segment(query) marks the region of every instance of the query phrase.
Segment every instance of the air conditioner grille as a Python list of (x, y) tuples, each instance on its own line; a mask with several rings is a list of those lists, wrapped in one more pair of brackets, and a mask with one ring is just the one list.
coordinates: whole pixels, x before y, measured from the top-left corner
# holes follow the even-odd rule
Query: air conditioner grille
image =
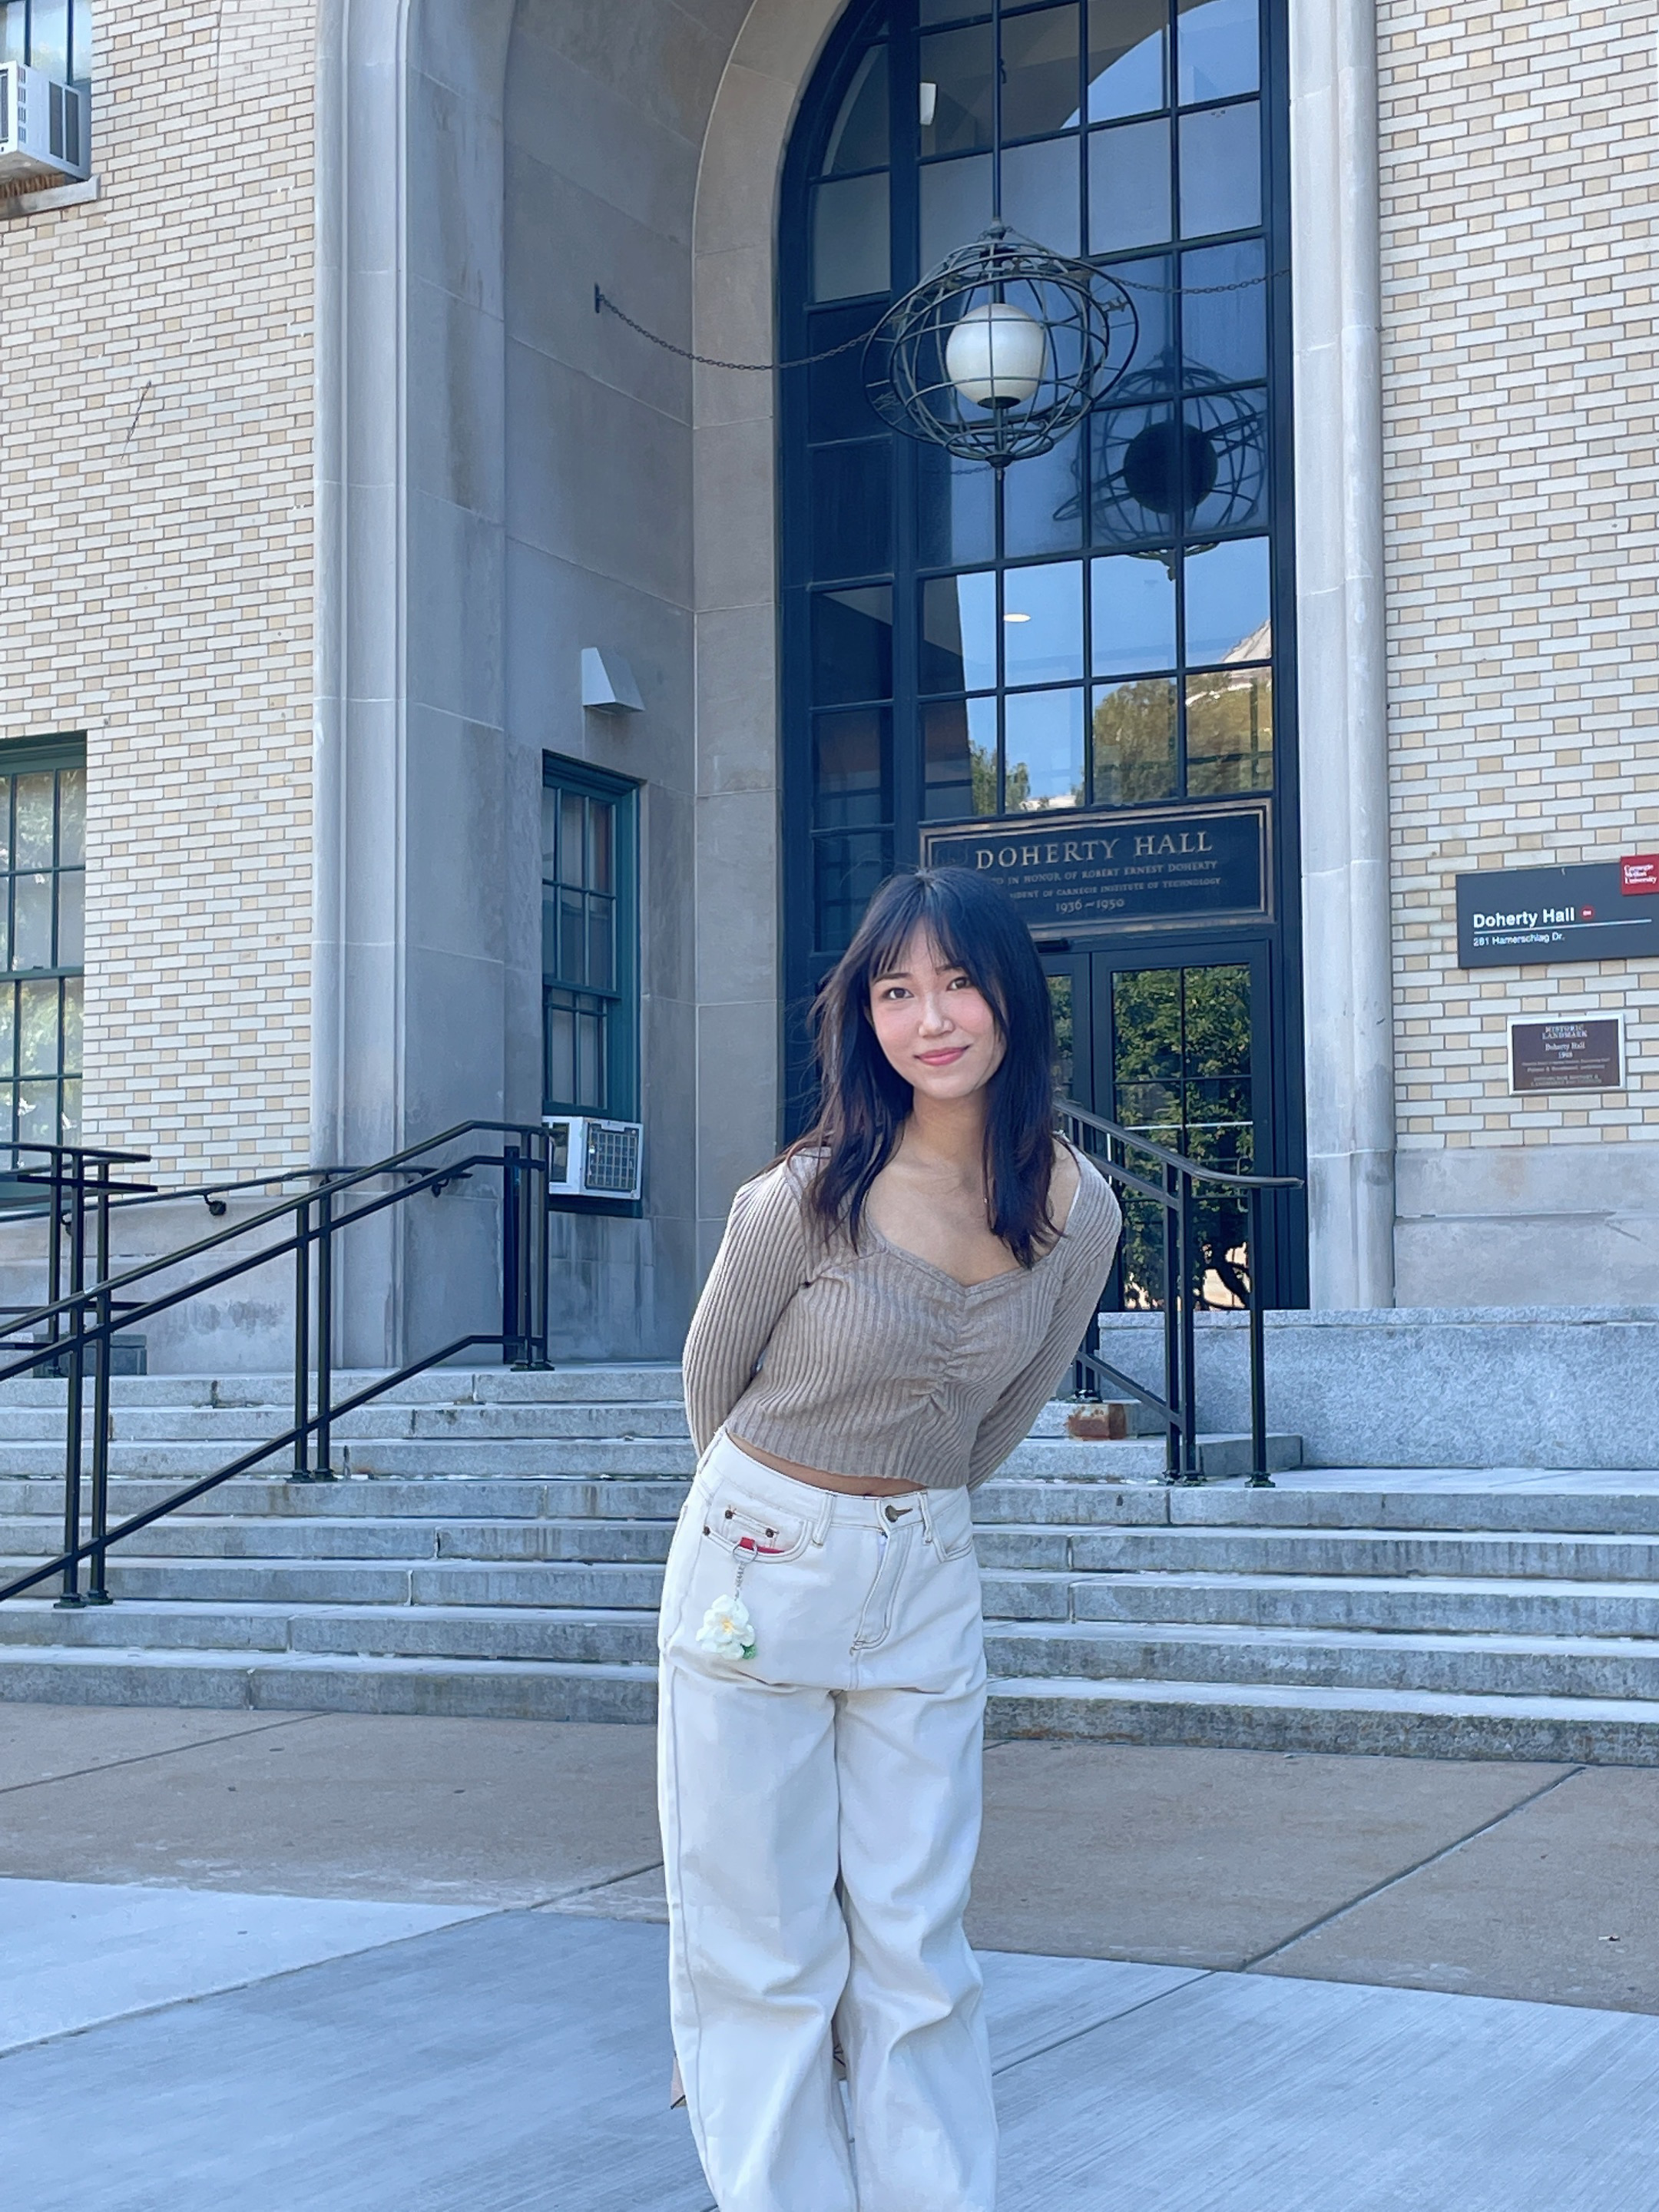
[(638, 1176), (640, 1133), (634, 1127), (606, 1127), (590, 1121), (586, 1133), (587, 1139), (585, 1188), (591, 1192), (633, 1193)]

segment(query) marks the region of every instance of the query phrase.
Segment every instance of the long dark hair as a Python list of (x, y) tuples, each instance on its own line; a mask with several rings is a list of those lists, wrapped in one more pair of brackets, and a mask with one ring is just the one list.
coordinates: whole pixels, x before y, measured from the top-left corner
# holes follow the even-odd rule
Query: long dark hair
[(820, 1085), (819, 1119), (789, 1152), (823, 1155), (806, 1192), (808, 1208), (823, 1233), (844, 1232), (856, 1248), (870, 1186), (894, 1152), (912, 1105), (912, 1089), (887, 1061), (868, 1012), (872, 985), (896, 965), (919, 928), (931, 940), (943, 963), (962, 969), (993, 1009), (1005, 1047), (1003, 1060), (987, 1087), (984, 1166), (991, 1227), (1022, 1267), (1030, 1267), (1051, 1246), (1056, 1232), (1048, 1204), (1053, 1164), (1054, 1036), (1051, 998), (1030, 934), (1003, 891), (965, 868), (949, 867), (896, 873), (877, 890), (850, 945), (823, 986), (812, 1013)]

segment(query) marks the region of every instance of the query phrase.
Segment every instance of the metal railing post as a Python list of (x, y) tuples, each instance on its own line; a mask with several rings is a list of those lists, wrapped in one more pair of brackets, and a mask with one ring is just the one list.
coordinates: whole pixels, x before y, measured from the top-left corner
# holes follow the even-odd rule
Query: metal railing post
[(1179, 1283), (1182, 1261), (1175, 1195), (1175, 1171), (1166, 1165), (1162, 1172), (1165, 1194), (1163, 1208), (1164, 1246), (1164, 1399), (1173, 1413), (1166, 1432), (1166, 1480), (1178, 1480), (1182, 1468), (1183, 1407), (1179, 1302)]
[(295, 1436), (292, 1480), (306, 1482), (311, 1479), (309, 1421), (310, 1407), (310, 1349), (309, 1345), (311, 1201), (308, 1193), (295, 1205), (295, 1248), (294, 1407)]
[(549, 1304), (549, 1199), (551, 1149), (550, 1133), (544, 1127), (536, 1141), (537, 1172), (527, 1180), (532, 1261), (531, 1281), (535, 1364), (544, 1370), (550, 1366)]
[(1249, 1192), (1249, 1333), (1251, 1449), (1251, 1469), (1248, 1481), (1251, 1487), (1275, 1487), (1267, 1467), (1267, 1426), (1265, 1397), (1265, 1323), (1261, 1254), (1262, 1191), (1253, 1186)]
[[(80, 1300), (84, 1286), (84, 1163), (79, 1154), (70, 1154), (75, 1164), (70, 1180), (70, 1340), (66, 1370), (66, 1421), (64, 1481), (64, 1551), (72, 1556), (80, 1541), (82, 1430), (84, 1409), (82, 1401), (85, 1310)], [(70, 1555), (64, 1570), (62, 1591), (57, 1603), (60, 1609), (77, 1609), (85, 1602), (79, 1590), (79, 1562)], [(61, 1187), (62, 1151), (54, 1153), (54, 1194)]]
[(508, 1367), (524, 1364), (526, 1353), (523, 1340), (522, 1285), (523, 1248), (520, 1191), (520, 1147), (502, 1143), (501, 1291), (502, 1362)]
[(1194, 1246), (1192, 1213), (1193, 1186), (1190, 1174), (1184, 1167), (1177, 1171), (1178, 1237), (1180, 1260), (1180, 1331), (1182, 1376), (1182, 1478), (1189, 1481), (1200, 1480), (1196, 1439), (1195, 1297), (1193, 1278)]
[(316, 1364), (317, 1377), (315, 1478), (326, 1480), (332, 1476), (331, 1453), (332, 1237), (332, 1194), (326, 1184), (318, 1199), (317, 1334)]
[(94, 1340), (94, 1381), (90, 1539), (96, 1547), (90, 1555), (86, 1601), (95, 1606), (112, 1603), (107, 1590), (106, 1539), (108, 1527), (108, 1486), (113, 1308), (107, 1285), (110, 1274), (110, 1170), (108, 1160), (100, 1160), (94, 1186), (94, 1273), (97, 1333)]
[[(51, 1157), (51, 1205), (47, 1261), (47, 1306), (56, 1309), (62, 1297), (62, 1274), (63, 1152), (55, 1147)], [(61, 1336), (61, 1318), (54, 1310), (47, 1322), (48, 1341), (55, 1346)], [(21, 1170), (23, 1156), (14, 1147), (14, 1163)], [(52, 1373), (56, 1369), (49, 1368), (44, 1371)]]

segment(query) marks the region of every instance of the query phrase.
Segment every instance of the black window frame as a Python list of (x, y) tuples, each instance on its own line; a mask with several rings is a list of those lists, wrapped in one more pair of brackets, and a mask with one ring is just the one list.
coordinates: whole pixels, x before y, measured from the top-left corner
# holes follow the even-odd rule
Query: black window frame
[[(597, 894), (586, 882), (559, 881), (586, 899), (606, 896), (612, 904), (614, 949), (612, 985), (597, 986), (591, 976), (572, 977), (548, 967), (546, 924), (543, 924), (542, 1037), (543, 1115), (581, 1115), (622, 1121), (640, 1120), (640, 1045), (639, 783), (568, 757), (545, 751), (543, 757), (543, 793), (567, 793), (612, 806), (612, 892)], [(604, 1027), (604, 1106), (556, 1097), (550, 1090), (550, 1018), (556, 995), (598, 1002)], [(544, 847), (541, 859), (544, 912), (549, 883), (549, 857)], [(591, 1007), (569, 1009), (581, 1018), (596, 1018)]]
[[(9, 1167), (16, 1157), (9, 1148), (14, 1142), (83, 1144), (84, 1024), (87, 746), (83, 732), (0, 741), (0, 1158)], [(16, 778), (43, 774), (52, 775), (52, 859), (48, 866), (18, 867), (15, 828)], [(15, 965), (20, 882), (49, 878), (50, 961)], [(29, 1072), (23, 1067), (26, 999), (48, 984), (57, 987), (55, 1066)], [(51, 1131), (31, 1130), (25, 1139), (18, 1122), (22, 1085), (51, 1082), (56, 1091)], [(64, 862), (64, 771), (77, 772), (82, 781), (81, 860)], [(80, 921), (66, 930), (63, 883), (70, 875), (80, 878)], [(78, 935), (78, 947), (64, 940)]]

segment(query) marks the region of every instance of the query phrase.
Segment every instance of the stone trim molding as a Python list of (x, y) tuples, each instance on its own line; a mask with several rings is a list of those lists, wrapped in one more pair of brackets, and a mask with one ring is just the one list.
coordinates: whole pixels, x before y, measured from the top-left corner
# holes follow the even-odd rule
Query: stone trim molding
[(97, 202), (102, 197), (102, 180), (98, 174), (69, 184), (0, 195), (0, 222), (15, 222), (52, 211)]
[(1304, 974), (1311, 1303), (1315, 1308), (1372, 1309), (1391, 1305), (1394, 1294), (1394, 1074), (1389, 885), (1389, 811), (1382, 479), (1377, 69), (1375, 0), (1299, 0), (1291, 8), (1291, 124), (1296, 544), (1304, 944), (1317, 950)]

